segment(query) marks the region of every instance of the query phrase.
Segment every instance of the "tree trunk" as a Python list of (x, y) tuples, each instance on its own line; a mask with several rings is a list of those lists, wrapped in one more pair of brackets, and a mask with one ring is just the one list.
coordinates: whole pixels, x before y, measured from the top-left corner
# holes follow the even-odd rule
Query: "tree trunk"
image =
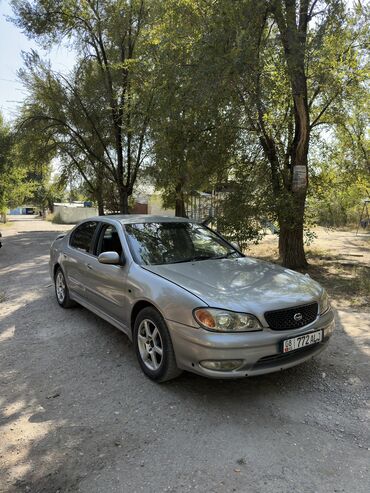
[(98, 206), (98, 214), (99, 216), (103, 216), (104, 214), (104, 201), (101, 180), (97, 187), (95, 194)]
[(300, 89), (300, 94), (293, 94), (294, 104), (295, 134), (291, 150), (291, 170), (289, 179), (284, 183), (285, 193), (288, 199), (286, 204), (280, 205), (283, 210), (279, 213), (280, 223), (279, 252), (283, 265), (289, 268), (296, 269), (307, 267), (307, 263), (304, 250), (304, 221), (305, 205), (308, 183), (308, 152), (310, 136), (306, 81), (298, 78), (296, 93)]
[(182, 186), (183, 185), (179, 184), (176, 186), (176, 190), (175, 211), (175, 216), (180, 217), (187, 217), (185, 203), (184, 198), (184, 194), (182, 190)]
[(104, 214), (104, 194), (103, 192), (104, 188), (103, 184), (104, 180), (104, 171), (103, 166), (99, 164), (97, 169), (96, 178), (96, 185), (95, 194), (98, 205), (98, 212), (99, 216), (103, 216)]
[(184, 200), (181, 196), (180, 198), (176, 198), (175, 211), (175, 215), (178, 217), (187, 217), (185, 205)]
[(128, 194), (126, 189), (125, 188), (121, 188), (120, 190), (119, 199), (120, 213), (123, 214), (129, 214), (128, 198)]
[(280, 228), (279, 239), (279, 252), (281, 261), (283, 266), (293, 269), (305, 268), (307, 265), (304, 248), (304, 221), (305, 199), (305, 194), (302, 194), (293, 198), (293, 206), (288, 213), (285, 209), (279, 217), (279, 224)]
[(104, 214), (104, 203), (101, 197), (99, 197), (98, 200), (98, 214), (99, 216), (103, 216)]
[(309, 19), (309, 1), (294, 2), (290, 0), (280, 1), (275, 0), (271, 5), (273, 14), (277, 24), (280, 34), (287, 66), (287, 72), (290, 82), (294, 116), (294, 137), (287, 149), (289, 158), (285, 168), (286, 178), (283, 182), (284, 188), (283, 202), (278, 205), (278, 211), (280, 227), (279, 252), (283, 265), (294, 269), (303, 268), (308, 264), (305, 257), (303, 237), (305, 204), (308, 183), (308, 156), (310, 136), (310, 124), (307, 86), (306, 55), (307, 30)]

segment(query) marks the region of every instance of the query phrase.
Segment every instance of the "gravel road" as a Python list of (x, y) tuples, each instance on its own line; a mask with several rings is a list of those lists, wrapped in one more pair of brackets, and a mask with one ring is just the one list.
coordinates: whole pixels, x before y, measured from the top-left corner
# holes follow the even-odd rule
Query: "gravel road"
[(4, 245), (0, 252), (0, 491), (41, 493), (178, 492), (304, 493), (329, 492), (370, 493), (370, 429), (369, 425), (370, 333), (369, 312), (337, 307), (337, 331), (328, 350), (313, 361), (280, 373), (237, 381), (218, 381), (187, 374), (174, 381), (160, 385), (151, 382), (140, 372), (131, 344), (125, 335), (83, 308), (64, 310), (57, 305), (47, 266), (49, 245), (58, 231), (67, 228), (32, 218), (18, 221), (3, 229)]

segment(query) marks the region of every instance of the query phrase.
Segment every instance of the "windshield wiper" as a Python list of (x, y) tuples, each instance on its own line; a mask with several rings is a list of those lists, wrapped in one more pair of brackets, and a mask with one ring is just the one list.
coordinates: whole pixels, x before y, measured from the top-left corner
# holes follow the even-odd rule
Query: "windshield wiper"
[(195, 261), (206, 260), (216, 258), (216, 257), (205, 255), (198, 255), (200, 256), (196, 256), (189, 258), (184, 259), (168, 262), (172, 264), (179, 263), (183, 263)]
[(221, 259), (225, 259), (236, 253), (237, 252), (231, 251), (224, 255), (219, 256), (205, 255), (200, 255), (189, 258), (173, 261), (168, 263), (174, 264), (177, 263), (183, 263), (195, 261), (207, 260), (212, 259), (210, 260)]

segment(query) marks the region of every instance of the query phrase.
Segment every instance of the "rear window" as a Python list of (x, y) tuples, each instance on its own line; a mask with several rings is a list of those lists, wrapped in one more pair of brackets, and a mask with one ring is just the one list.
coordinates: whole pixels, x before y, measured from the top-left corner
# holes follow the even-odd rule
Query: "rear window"
[(70, 242), (70, 246), (84, 252), (89, 252), (91, 248), (92, 244), (92, 240), (97, 226), (97, 222), (91, 221), (82, 224), (76, 228), (72, 235)]

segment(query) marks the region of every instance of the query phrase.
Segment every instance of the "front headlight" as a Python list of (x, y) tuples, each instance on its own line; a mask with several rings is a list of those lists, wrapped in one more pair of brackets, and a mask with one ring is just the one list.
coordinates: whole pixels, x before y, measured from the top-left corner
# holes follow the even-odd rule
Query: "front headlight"
[(202, 327), (208, 330), (219, 332), (245, 332), (263, 330), (257, 318), (252, 315), (243, 313), (232, 312), (224, 310), (211, 308), (199, 308), (194, 310), (193, 314), (195, 319), (200, 325)]
[(324, 314), (326, 312), (330, 309), (330, 301), (327, 292), (324, 290), (321, 296), (320, 301), (320, 315)]

